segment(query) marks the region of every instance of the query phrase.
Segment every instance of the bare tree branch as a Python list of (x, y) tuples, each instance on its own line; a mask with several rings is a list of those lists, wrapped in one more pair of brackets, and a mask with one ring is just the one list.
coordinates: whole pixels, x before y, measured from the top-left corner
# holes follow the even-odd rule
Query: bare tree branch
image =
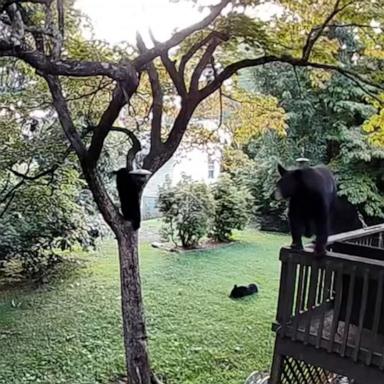
[(24, 45), (17, 47), (5, 40), (0, 40), (0, 57), (12, 56), (20, 59), (29, 64), (39, 72), (45, 73), (47, 75), (80, 77), (107, 76), (117, 81), (126, 81), (130, 80), (134, 82), (138, 81), (136, 69), (130, 63), (118, 64), (102, 62), (67, 60), (52, 60), (39, 51), (33, 50), (30, 46)]
[(155, 57), (160, 56), (163, 52), (167, 52), (171, 48), (178, 45), (186, 38), (196, 32), (207, 27), (220, 15), (222, 11), (232, 0), (221, 0), (220, 3), (212, 7), (209, 15), (199, 22), (192, 25), (177, 32), (166, 42), (157, 44), (156, 46), (148, 50), (132, 61), (137, 70), (141, 70), (148, 62), (152, 61)]
[(27, 174), (28, 172), (24, 174), (14, 170), (12, 168), (8, 170), (16, 176), (29, 181), (34, 181), (41, 178), (52, 174), (59, 166), (57, 163), (50, 168), (44, 171), (43, 171), (36, 175), (32, 176), (30, 176)]
[(176, 67), (175, 62), (170, 59), (167, 52), (164, 52), (161, 56), (162, 62), (168, 73), (173, 82), (178, 93), (182, 98), (186, 96), (187, 92), (185, 83), (184, 79), (184, 75), (180, 72), (178, 72)]
[(112, 80), (106, 81), (105, 80), (103, 84), (104, 77), (102, 77), (99, 82), (98, 86), (94, 89), (93, 90), (83, 94), (67, 98), (66, 97), (67, 102), (79, 100), (86, 98), (91, 96), (94, 97), (98, 94), (97, 93), (103, 90), (104, 90), (113, 84), (113, 82)]
[(199, 91), (199, 96), (200, 100), (205, 98), (218, 89), (225, 80), (229, 78), (238, 71), (245, 68), (257, 66), (275, 62), (285, 63), (300, 67), (308, 67), (317, 68), (340, 73), (340, 74), (354, 78), (363, 84), (373, 87), (377, 89), (384, 90), (384, 86), (380, 84), (375, 83), (352, 71), (335, 65), (318, 63), (303, 60), (287, 56), (279, 57), (271, 55), (269, 56), (264, 56), (254, 59), (245, 59), (228, 65), (223, 71), (218, 74), (216, 79)]
[(64, 19), (65, 15), (64, 14), (64, 7), (63, 0), (57, 0), (57, 6), (58, 20), (59, 30), (61, 37), (61, 39), (64, 39), (64, 31), (65, 33), (64, 27), (65, 29), (64, 24), (65, 20)]
[[(13, 192), (7, 196), (7, 198), (8, 200), (3, 208), (0, 213), (0, 218), (2, 218), (7, 211), (16, 195), (16, 191)], [(5, 199), (4, 202), (6, 201)]]
[(197, 52), (199, 50), (206, 45), (212, 40), (212, 38), (216, 36), (221, 38), (223, 41), (228, 40), (228, 35), (225, 34), (221, 32), (215, 31), (211, 31), (205, 38), (198, 42), (193, 45), (192, 46), (182, 58), (181, 57), (179, 68), (179, 72), (184, 78), (185, 68), (188, 62)]
[[(218, 129), (222, 126), (223, 122), (223, 94), (222, 87), (220, 87), (219, 90), (219, 109), (220, 107), (219, 116), (219, 120)], [(211, 64), (215, 80), (217, 78), (218, 74), (215, 64), (215, 60), (213, 56), (211, 58)]]
[(51, 7), (51, 3), (45, 5), (45, 26), (49, 31), (51, 36), (52, 36), (49, 40), (50, 44), (49, 45), (50, 50), (49, 54), (54, 60), (58, 60), (60, 57), (62, 45), (62, 39), (56, 27), (55, 21), (53, 15)]
[[(22, 179), (7, 192), (0, 200), (0, 204), (2, 204), (6, 203), (4, 208), (3, 209), (0, 214), (0, 218), (5, 214), (15, 196), (17, 189), (21, 187), (25, 182), (25, 179)], [(27, 173), (29, 172), (31, 164), (31, 160), (27, 166)]]
[[(162, 118), (163, 114), (163, 94), (160, 81), (158, 72), (153, 62), (151, 62), (146, 65), (146, 70), (148, 74), (150, 82), (152, 95), (152, 103), (151, 107), (152, 113), (151, 125), (150, 144), (150, 152), (157, 152), (161, 149), (162, 145), (161, 138)], [(140, 34), (137, 34), (137, 45), (141, 53), (145, 53), (147, 49), (142, 38)], [(155, 44), (157, 43), (151, 33), (152, 40)], [(163, 60), (168, 61), (164, 57)], [(170, 65), (169, 61), (167, 65)]]
[(88, 119), (89, 117), (90, 119), (93, 103), (98, 93), (99, 92), (104, 89), (110, 86), (113, 83), (110, 81), (108, 81), (103, 84), (104, 78), (103, 76), (100, 80), (98, 85), (97, 88), (88, 94), (87, 97), (91, 96), (91, 98), (88, 104), (88, 110), (86, 115)]
[(198, 90), (199, 80), (203, 71), (206, 67), (210, 61), (218, 45), (222, 42), (221, 38), (215, 36), (214, 35), (209, 43), (207, 48), (192, 74), (190, 88), (190, 92), (194, 92)]
[[(121, 86), (117, 84), (113, 93), (112, 98), (107, 108), (102, 115), (98, 125), (95, 130), (92, 137), (90, 146), (87, 152), (95, 165), (100, 156), (103, 146), (105, 140), (112, 126), (118, 117), (123, 107), (127, 104), (127, 100)], [(134, 90), (131, 90), (131, 96), (134, 92)]]
[(58, 78), (54, 76), (44, 74), (43, 76), (47, 82), (53, 99), (53, 104), (58, 114), (59, 119), (65, 133), (72, 146), (80, 159), (84, 161), (87, 156), (87, 151), (73, 123), (68, 107), (67, 103), (62, 92), (61, 86)]
[(0, 204), (1, 204), (5, 203), (18, 188), (25, 183), (25, 180), (21, 180), (7, 192), (5, 196), (0, 199)]
[[(131, 81), (133, 82), (137, 80), (137, 71), (141, 71), (146, 64), (178, 44), (195, 32), (208, 26), (219, 16), (221, 12), (232, 0), (222, 0), (220, 3), (212, 7), (209, 15), (199, 22), (176, 33), (167, 41), (163, 43), (159, 43), (151, 49), (147, 50), (132, 61), (124, 64), (103, 63), (88, 61), (64, 60), (53, 60), (38, 50), (34, 50), (29, 46), (25, 44), (20, 46), (16, 46), (11, 42), (4, 40), (0, 40), (0, 57), (9, 56), (17, 57), (29, 64), (38, 71), (49, 75), (82, 77), (86, 77), (104, 75), (118, 81)], [(30, 0), (29, 2), (37, 3), (45, 5), (48, 14), (52, 0)], [(0, 1), (0, 8), (6, 4), (8, 5), (14, 3), (11, 1)]]
[[(88, 152), (90, 156), (91, 161), (96, 164), (100, 156), (104, 142), (111, 128), (118, 117), (122, 109), (129, 101), (138, 88), (140, 75), (135, 72), (133, 78), (132, 76), (118, 82), (112, 95), (112, 98), (107, 108), (104, 112), (97, 127), (94, 132)], [(124, 66), (125, 61), (120, 64)]]
[(7, 178), (5, 184), (0, 192), (0, 196), (7, 190), (10, 182), (10, 173), (7, 173)]
[(18, 3), (18, 8), (22, 17), (24, 23), (24, 27), (26, 32), (31, 34), (35, 44), (36, 49), (40, 52), (44, 54), (45, 50), (44, 41), (45, 36), (50, 36), (51, 32), (47, 28), (43, 27), (39, 27), (35, 26), (31, 20), (29, 13), (25, 10), (21, 3)]
[(151, 134), (151, 148), (156, 146), (159, 150), (162, 144), (161, 141), (162, 116), (163, 114), (163, 94), (159, 78), (158, 73), (153, 63), (148, 65), (147, 73), (148, 72), (152, 93), (152, 105)]
[(355, 72), (339, 66), (328, 64), (324, 64), (312, 62), (308, 62), (307, 64), (303, 63), (295, 65), (302, 66), (306, 66), (337, 72), (347, 77), (353, 78), (357, 80), (361, 83), (372, 87), (377, 89), (384, 90), (384, 85), (377, 83), (371, 81), (367, 79)]
[(301, 85), (299, 77), (297, 71), (297, 67), (295, 66), (293, 66), (293, 69), (296, 81), (300, 96), (300, 98), (303, 98), (303, 94)]
[(21, 15), (15, 3), (9, 5), (6, 9), (8, 15), (11, 22), (11, 31), (12, 29), (10, 40), (11, 41), (13, 45), (17, 47), (21, 45), (23, 38), (24, 40), (25, 30), (23, 20)]
[(306, 42), (304, 46), (302, 56), (303, 60), (307, 61), (309, 58), (312, 50), (314, 46), (317, 41), (321, 36), (323, 32), (333, 18), (338, 14), (344, 10), (349, 6), (354, 3), (355, 0), (350, 1), (343, 6), (339, 8), (340, 2), (342, 0), (336, 0), (333, 11), (328, 15), (321, 26), (313, 28), (308, 35)]
[(383, 100), (381, 99), (376, 95), (365, 87), (363, 86), (362, 82), (351, 75), (347, 73), (344, 72), (343, 75), (344, 76), (356, 84), (356, 86), (357, 86), (370, 97), (377, 101), (380, 104), (378, 105), (383, 105)]
[(153, 173), (159, 169), (164, 163), (170, 159), (178, 147), (187, 128), (189, 122), (200, 100), (195, 96), (189, 96), (185, 100), (175, 120), (172, 128), (165, 143), (163, 144), (162, 151), (157, 152), (151, 148), (151, 150), (144, 160), (144, 168), (152, 172)]
[[(347, 28), (354, 27), (364, 29), (374, 29), (379, 28), (376, 26), (367, 24), (353, 23), (342, 24), (332, 23), (333, 24), (329, 24), (325, 27), (332, 28)], [(321, 26), (317, 27), (314, 27), (313, 30), (315, 31), (321, 28)]]

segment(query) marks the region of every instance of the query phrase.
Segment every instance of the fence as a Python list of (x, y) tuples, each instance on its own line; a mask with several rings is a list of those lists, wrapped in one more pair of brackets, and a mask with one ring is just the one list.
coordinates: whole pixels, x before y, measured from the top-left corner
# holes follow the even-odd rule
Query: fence
[[(286, 248), (281, 249), (280, 258), (282, 264), (279, 297), (276, 322), (273, 327), (276, 332), (276, 344), (271, 383), (275, 384), (290, 383), (288, 384), (327, 383), (334, 373), (344, 374), (354, 378), (359, 382), (376, 384), (384, 382), (384, 314), (383, 292), (384, 276), (384, 246), (383, 242), (384, 226), (378, 226), (331, 237), (327, 256), (319, 259), (315, 257), (310, 247), (302, 251), (297, 251)], [(296, 380), (292, 372), (296, 372), (297, 378), (303, 369), (311, 373), (306, 381), (301, 378)], [(290, 379), (286, 378), (288, 371), (292, 373)]]

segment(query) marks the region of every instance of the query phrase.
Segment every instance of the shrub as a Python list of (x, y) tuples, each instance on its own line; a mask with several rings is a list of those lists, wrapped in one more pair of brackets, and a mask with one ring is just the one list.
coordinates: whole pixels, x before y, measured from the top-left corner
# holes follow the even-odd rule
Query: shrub
[(203, 236), (207, 234), (210, 223), (210, 219), (213, 215), (213, 203), (212, 196), (206, 183), (192, 181), (189, 177), (184, 176), (182, 180), (173, 188), (168, 181), (165, 186), (160, 189), (159, 202), (159, 209), (162, 214), (165, 225), (163, 229), (163, 236), (168, 240), (172, 240), (176, 245), (179, 241), (184, 248), (192, 248), (196, 247)]
[(233, 229), (244, 229), (251, 216), (252, 206), (252, 196), (249, 190), (244, 186), (235, 182), (228, 174), (222, 174), (220, 178), (213, 188), (213, 195), (215, 203), (215, 211), (212, 226), (210, 233), (210, 237), (220, 241), (230, 241)]
[(273, 133), (266, 133), (263, 136), (253, 139), (247, 147), (242, 150), (231, 149), (226, 151), (224, 155), (224, 167), (238, 185), (245, 185), (251, 193), (253, 198), (252, 211), (252, 221), (263, 230), (283, 232), (288, 232), (288, 227), (286, 213), (287, 203), (285, 200), (277, 201), (274, 196), (277, 181), (279, 177), (277, 170), (278, 159), (282, 160), (284, 165), (293, 163), (287, 156), (286, 150), (287, 144), (279, 138)]
[(82, 185), (76, 173), (64, 170), (55, 174), (58, 180), (51, 184), (32, 184), (20, 189), (6, 211), (2, 211), (3, 207), (0, 203), (0, 209), (3, 214), (0, 218), (0, 279), (19, 280), (23, 278), (38, 279), (62, 260), (62, 251), (70, 250), (74, 247), (80, 247), (84, 249), (96, 247), (96, 240), (102, 233), (102, 228), (99, 224), (98, 217), (90, 212), (95, 211), (94, 205), (90, 205), (85, 195), (80, 193)]

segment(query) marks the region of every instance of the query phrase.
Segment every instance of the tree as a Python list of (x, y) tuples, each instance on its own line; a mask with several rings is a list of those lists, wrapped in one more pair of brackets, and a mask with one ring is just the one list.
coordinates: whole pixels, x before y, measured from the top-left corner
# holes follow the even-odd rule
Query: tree
[(75, 245), (86, 247), (95, 245), (95, 239), (102, 234), (99, 215), (80, 175), (75, 155), (67, 149), (67, 143), (56, 117), (43, 112), (43, 103), (35, 100), (45, 100), (40, 88), (35, 82), (30, 82), (27, 69), (23, 64), (12, 59), (1, 59), (2, 65), (0, 69), (0, 101), (2, 116), (0, 123), (0, 223), (2, 235), (0, 241), (0, 269), (7, 271), (10, 264), (19, 265), (21, 273), (18, 278), (39, 279), (57, 263), (64, 260), (57, 251), (71, 248)]
[[(363, 131), (369, 126), (373, 129), (379, 102), (369, 94), (369, 88), (362, 89), (355, 81), (337, 73), (333, 74), (314, 72), (306, 68), (295, 69), (288, 65), (277, 63), (265, 68), (249, 69), (238, 82), (257, 95), (263, 94), (275, 97), (286, 113), (287, 123), (286, 137), (279, 138), (273, 131), (249, 139), (244, 151), (256, 162), (255, 167), (260, 172), (254, 172), (258, 177), (251, 177), (251, 182), (257, 185), (253, 189), (260, 219), (264, 220), (268, 216), (279, 206), (269, 192), (275, 183), (275, 178), (268, 175), (275, 173), (277, 159), (287, 164), (294, 164), (296, 158), (301, 156), (303, 149), (313, 164), (323, 163), (329, 165), (336, 175), (339, 187), (339, 195), (347, 197), (360, 211), (366, 217), (374, 218), (383, 217), (382, 160), (384, 152), (382, 146), (375, 140), (381, 137), (380, 129), (374, 131), (370, 136)], [(331, 34), (341, 41), (337, 56), (346, 68), (353, 68), (354, 64), (352, 59), (355, 54), (365, 49), (364, 43), (354, 35), (353, 27), (334, 27)], [(376, 61), (372, 58), (364, 58), (372, 66)], [(282, 208), (276, 211), (280, 215)]]
[[(247, 16), (246, 10), (262, 3), (258, 0), (221, 0), (216, 5), (205, 8), (207, 14), (200, 22), (177, 32), (167, 41), (158, 43), (153, 36), (152, 47), (147, 48), (139, 35), (135, 46), (106, 55), (97, 55), (98, 49), (75, 50), (73, 40), (83, 42), (79, 34), (67, 29), (66, 17), (74, 18), (72, 1), (55, 0), (0, 0), (0, 56), (17, 58), (35, 70), (37, 75), (46, 82), (52, 98), (52, 104), (70, 145), (68, 149), (76, 153), (84, 177), (96, 203), (105, 220), (116, 236), (119, 250), (124, 337), (128, 378), (129, 384), (146, 384), (157, 381), (150, 368), (138, 260), (138, 234), (122, 216), (111, 198), (98, 168), (106, 142), (111, 132), (116, 131), (126, 135), (133, 145), (127, 152), (127, 168), (131, 170), (141, 146), (135, 132), (114, 125), (122, 109), (139, 94), (141, 84), (148, 79), (151, 91), (151, 111), (149, 121), (149, 151), (144, 158), (141, 166), (153, 174), (170, 158), (179, 146), (194, 112), (201, 102), (220, 89), (224, 82), (243, 68), (262, 65), (274, 62), (282, 62), (301, 67), (310, 67), (339, 72), (353, 79), (362, 86), (375, 83), (377, 75), (366, 72), (363, 59), (354, 70), (346, 69), (339, 65), (333, 53), (338, 42), (325, 34), (330, 23), (355, 24), (360, 34), (361, 17), (366, 25), (376, 17), (375, 13), (382, 17), (379, 5), (369, 0), (326, 0), (319, 2), (285, 0), (281, 2), (284, 12), (272, 24)], [(102, 109), (103, 98), (92, 123), (82, 127), (73, 112), (73, 104), (84, 102), (84, 108), (93, 96), (86, 97), (84, 85), (105, 78), (113, 81), (110, 99)], [(181, 102), (167, 131), (162, 130), (166, 104), (163, 92), (165, 85), (172, 87)], [(68, 100), (68, 90), (74, 82), (79, 82), (80, 99)], [(209, 65), (213, 70), (213, 77), (208, 79), (203, 73)], [(167, 77), (166, 84), (159, 75), (160, 69)], [(376, 48), (382, 41), (370, 45)], [(90, 46), (82, 43), (83, 49)], [(363, 18), (361, 9), (365, 10)]]

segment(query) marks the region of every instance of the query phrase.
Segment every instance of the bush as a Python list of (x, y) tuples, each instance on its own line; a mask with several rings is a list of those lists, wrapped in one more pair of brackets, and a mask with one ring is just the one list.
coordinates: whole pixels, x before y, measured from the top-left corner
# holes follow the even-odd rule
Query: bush
[(0, 218), (0, 279), (19, 280), (24, 278), (38, 279), (62, 260), (62, 251), (70, 250), (74, 247), (80, 247), (84, 249), (96, 247), (96, 239), (103, 233), (97, 215), (90, 215), (95, 209), (81, 192), (82, 183), (75, 171), (63, 170), (57, 170), (56, 179), (52, 184), (32, 184), (20, 189), (6, 211), (1, 211), (4, 207), (0, 203), (0, 210), (3, 214)]
[(252, 196), (249, 190), (244, 186), (235, 182), (228, 174), (222, 174), (220, 178), (213, 188), (213, 195), (215, 203), (215, 212), (211, 230), (210, 233), (210, 237), (218, 241), (231, 241), (232, 231), (234, 229), (242, 230), (250, 220), (252, 208)]
[(176, 245), (179, 241), (184, 248), (192, 248), (196, 247), (203, 236), (207, 234), (210, 223), (210, 219), (213, 215), (213, 203), (212, 196), (207, 185), (201, 182), (194, 182), (189, 178), (184, 176), (182, 180), (176, 186), (172, 187), (169, 182), (160, 190), (159, 201), (159, 209), (162, 214), (165, 225), (163, 229), (163, 236), (168, 240), (172, 240)]

